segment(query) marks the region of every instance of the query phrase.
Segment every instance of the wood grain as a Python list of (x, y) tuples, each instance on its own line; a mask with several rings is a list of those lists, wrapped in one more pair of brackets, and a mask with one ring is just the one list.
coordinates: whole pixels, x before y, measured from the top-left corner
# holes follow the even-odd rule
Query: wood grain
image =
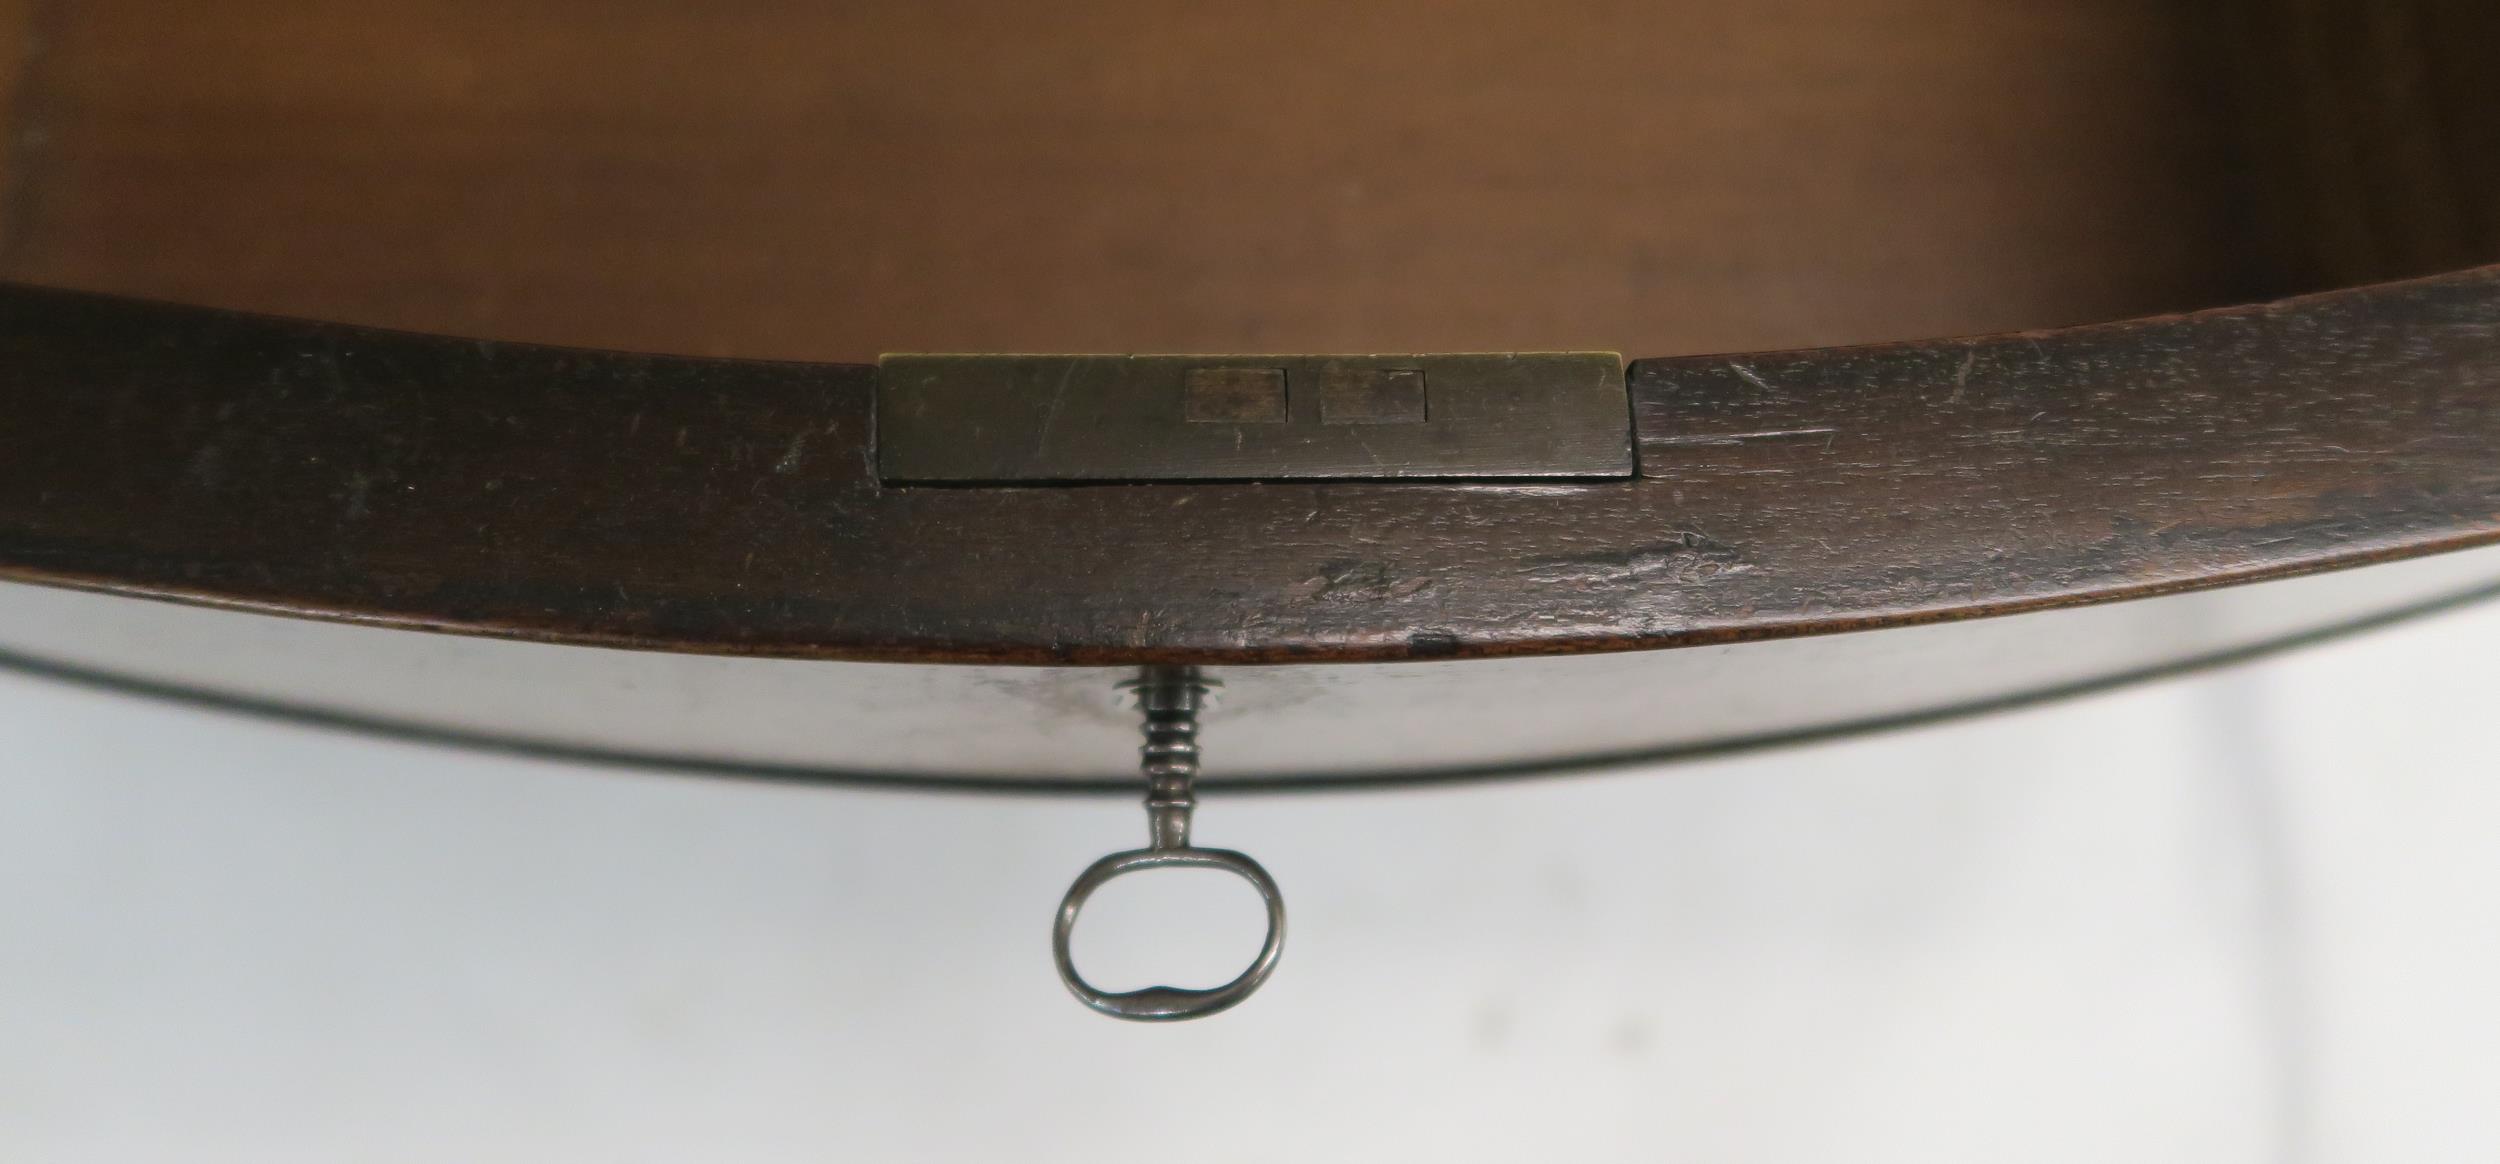
[(2493, 261), (2500, 256), (2500, 85), (2493, 84), (2491, 63), (2500, 50), (2500, 7), (2474, 0), (2390, 0), (2362, 5), (2329, 0), (2234, 0), (2217, 8), (2215, 71), (2231, 88), (2230, 118), (2242, 182), (2251, 273), (2269, 290), (2344, 286)]
[(22, 224), (15, 214), (21, 188), (27, 184), (23, 169), (30, 156), (40, 150), (45, 127), (35, 115), (42, 100), (41, 59), (51, 40), (44, 17), (51, 12), (43, 0), (0, 0), (0, 261), (4, 261)]
[(2239, 301), (2251, 291), (2225, 141), (2232, 133), (2203, 26), (2158, 0), (2013, 5), (1990, 0), (1629, 0), (1035, 4), (1017, 0), (807, 5), (369, 0), (65, 0), (43, 70), (47, 160), (0, 273), (19, 280), (454, 334), (716, 355), (864, 361), (883, 351), (1453, 351), (1596, 349), (1645, 354), (1830, 344), (2054, 325)]
[(509, 345), (514, 337), (721, 355), (861, 358), (886, 349), (1767, 349), (2034, 325), (2228, 301), (2248, 289), (2494, 258), (2490, 98), (2473, 45), (2490, 19), (2443, 0), (2355, 11), (2299, 0), (2196, 17), (2148, 0), (2045, 5), (1919, 0), (1695, 4), (1016, 4), (993, 0), (803, 8), (408, 0), (207, 5), (62, 0), (15, 8), (19, 69), (0, 273), (45, 282), (483, 336), (444, 340), (17, 290), (0, 295), (0, 563), (15, 577), (399, 625), (698, 651), (969, 661), (1389, 659), (1669, 646), (1960, 617), (2134, 595), (2460, 546), (2492, 536), (2494, 275), (2489, 269), (2265, 307), (2060, 332), (1636, 364), (1642, 478), (1581, 486), (1325, 484), (990, 490), (881, 489), (867, 468), (872, 371), (858, 367), (683, 360)]
[(0, 292), (0, 377), (13, 409), (0, 430), (0, 576), (387, 625), (680, 651), (934, 662), (1064, 663), (1361, 661), (1670, 647), (1899, 625), (2153, 594), (2469, 546), (2500, 537), (2500, 267), (2184, 317), (1961, 341), (1642, 361), (1629, 372), (1642, 475), (1626, 482), (1533, 485), (1354, 482), (1002, 488), (885, 488), (870, 463), (874, 368), (658, 358), (422, 337), (21, 289)]

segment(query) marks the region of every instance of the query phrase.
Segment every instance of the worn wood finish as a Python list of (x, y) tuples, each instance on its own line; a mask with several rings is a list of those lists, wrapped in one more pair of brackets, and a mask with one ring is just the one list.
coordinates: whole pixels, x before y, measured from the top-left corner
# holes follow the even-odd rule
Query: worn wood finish
[[(127, 599), (50, 587), (0, 584), (0, 669), (294, 724), (606, 765), (787, 780), (1135, 791), (1136, 716), (1114, 693), (1133, 668), (979, 666), (715, 657), (408, 632)], [(1459, 661), (1222, 667), (1205, 671), (1224, 688), (1202, 731), (1211, 784), (1265, 787), (1531, 774), (1673, 759), (1933, 721), (2224, 663), (2500, 593), (2500, 546), (2246, 585), (1910, 627), (1689, 649)]]
[[(1966, 340), (1640, 361), (1631, 372), (1640, 475), (1573, 485), (1315, 483), (887, 489), (870, 472), (872, 369), (558, 351), (512, 340), (854, 362), (887, 350), (1461, 350), (1584, 347), (1643, 353), (1777, 349), (2052, 326), (2344, 287), (2500, 261), (2500, 88), (2480, 83), (2500, 17), (2464, 0), (2001, 3), (1973, 0), (1165, 5), (1136, 0), (762, 7), (408, 0), (173, 5), (137, 0), (0, 0), (0, 278), (469, 336), (472, 343), (13, 288), (0, 296), (0, 577), (401, 627), (692, 652), (934, 663), (1347, 663), (1678, 647), (1945, 621), (1996, 647), (1917, 662), (1894, 649), (1917, 632), (1746, 646), (1751, 688), (1698, 651), (1630, 657), (1650, 684), (1724, 694), (1727, 719), (1641, 728), (1651, 745), (1816, 730), (1988, 696), (1900, 682), (1887, 668), (1974, 676), (2005, 695), (2128, 672), (2118, 662), (2035, 676), (2005, 651), (2090, 652), (2022, 631), (2092, 611), (1965, 621), (2454, 549), (2495, 538), (2500, 268), (2208, 314)], [(1590, 732), (1565, 706), (1521, 705), (1544, 736), (1521, 762), (1567, 759)], [(1863, 665), (1828, 692), (1779, 679), (1845, 656)], [(1327, 666), (1333, 684), (1413, 669)], [(1525, 680), (1582, 709), (1582, 688)]]
[(1356, 661), (1654, 648), (1884, 626), (2119, 598), (2461, 547), (2500, 537), (2500, 269), (2168, 319), (1970, 340), (1636, 363), (1630, 373), (1642, 476), (1626, 482), (1526, 485), (1359, 482), (922, 489), (880, 486), (869, 458), (874, 369), (642, 357), (420, 337), (20, 289), (0, 297), (0, 371), (14, 410), (0, 432), (0, 576), (405, 626), (674, 650), (832, 658), (1048, 663)]

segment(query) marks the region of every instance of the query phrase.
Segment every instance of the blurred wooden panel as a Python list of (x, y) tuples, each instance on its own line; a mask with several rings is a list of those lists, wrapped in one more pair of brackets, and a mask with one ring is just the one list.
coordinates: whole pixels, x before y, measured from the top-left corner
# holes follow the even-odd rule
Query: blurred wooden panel
[(2237, 0), (2225, 6), (2216, 41), (2232, 49), (2219, 63), (2234, 89), (2233, 121), (2245, 161), (2258, 280), (2268, 291), (2350, 285), (2500, 260), (2500, 84), (2493, 71), (2500, 54), (2500, 7), (2489, 0)]
[(2063, 323), (2228, 301), (2244, 287), (2218, 96), (2192, 23), (2156, 0), (2013, 4), (1990, 0), (1795, 0), (1741, 5), (1680, 0), (1283, 0), (1260, 3), (968, 0), (817, 5), (476, 0), (61, 0), (28, 91), (43, 109), (41, 158), (14, 187), (1, 275), (62, 285), (430, 330), (695, 353), (864, 360), (882, 350), (1449, 350), (1604, 347), (1637, 354), (1818, 344)]
[[(20, 115), (21, 95), (29, 86), (29, 66), (42, 41), (37, 31), (38, 0), (0, 0), (0, 211), (15, 205), (12, 195), (17, 182), (16, 158), (19, 153), (19, 140), (32, 127)], [(11, 225), (0, 221), (0, 254), (5, 254)]]

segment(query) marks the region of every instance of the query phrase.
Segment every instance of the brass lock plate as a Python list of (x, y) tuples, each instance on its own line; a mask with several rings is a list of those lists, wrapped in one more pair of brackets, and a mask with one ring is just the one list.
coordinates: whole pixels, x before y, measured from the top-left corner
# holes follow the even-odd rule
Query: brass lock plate
[(877, 397), (877, 458), (880, 477), (890, 483), (1006, 484), (1204, 480), (1625, 478), (1633, 473), (1631, 423), (1621, 358), (1608, 352), (1416, 355), (888, 355), (880, 358)]

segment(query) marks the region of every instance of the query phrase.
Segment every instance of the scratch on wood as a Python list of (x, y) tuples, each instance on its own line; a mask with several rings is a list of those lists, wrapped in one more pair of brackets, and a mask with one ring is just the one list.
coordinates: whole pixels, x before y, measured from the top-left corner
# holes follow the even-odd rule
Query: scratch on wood
[(1333, 602), (1371, 602), (1406, 598), (1432, 590), (1432, 579), (1417, 577), (1399, 578), (1386, 563), (1374, 561), (1336, 561), (1322, 564), (1320, 572), (1292, 589), (1297, 597)]
[(1049, 404), (1035, 438), (1034, 446), (1037, 451), (1047, 451), (1053, 430), (1060, 416), (1076, 370), (1075, 361), (1069, 361), (1062, 369), (1057, 381)]
[(1737, 550), (1697, 530), (1673, 532), (1666, 541), (1631, 549), (1542, 559), (1527, 563), (1526, 577), (1541, 584), (1587, 587), (1655, 581), (1697, 583), (1722, 574), (1748, 572), (1752, 567)]
[(1696, 434), (1645, 438), (1647, 444), (1677, 446), (1734, 446), (1750, 441), (1832, 435), (1836, 433), (1836, 428), (1821, 426), (1790, 429), (1763, 430), (1751, 432), (1724, 434)]
[(793, 440), (782, 457), (774, 464), (774, 472), (781, 474), (790, 474), (797, 471), (801, 463), (803, 451), (808, 435), (802, 431)]
[(1727, 366), (1741, 378), (1753, 386), (1766, 392), (1776, 391), (1769, 383), (1747, 364), (1739, 361), (1728, 361)]
[(1958, 403), (1964, 398), (1970, 373), (1974, 368), (1977, 350), (1975, 346), (1965, 347), (1964, 354), (1954, 378), (1954, 390), (1947, 403)]

